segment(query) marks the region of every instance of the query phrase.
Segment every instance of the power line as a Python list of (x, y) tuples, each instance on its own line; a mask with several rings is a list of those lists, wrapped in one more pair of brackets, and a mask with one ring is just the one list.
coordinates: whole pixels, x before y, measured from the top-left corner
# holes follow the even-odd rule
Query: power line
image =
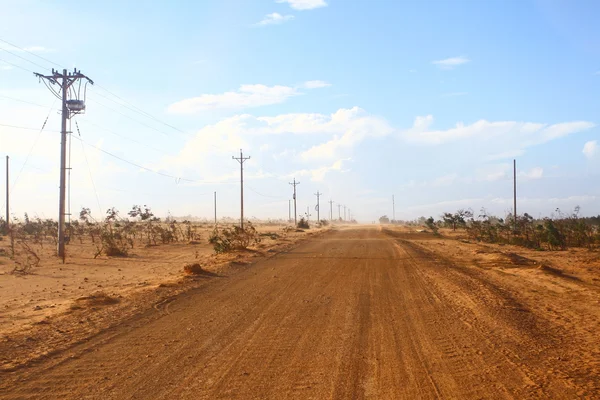
[(31, 70), (21, 66), (13, 63), (4, 59), (0, 59), (0, 61), (1, 61), (12, 66), (16, 67), (31, 73), (33, 73), (35, 72)]
[(112, 134), (125, 140), (127, 140), (145, 147), (165, 155), (168, 154), (163, 151), (147, 144), (141, 141), (136, 140), (122, 135), (117, 133), (114, 131), (107, 128), (101, 126), (90, 121), (86, 121), (85, 123), (89, 124), (96, 127), (97, 128)]
[(288, 200), (284, 198), (285, 197), (277, 196), (267, 195), (260, 193), (254, 189), (252, 187), (248, 186), (249, 189), (255, 193), (263, 197), (270, 198), (272, 198), (280, 200)]
[[(0, 94), (0, 98), (10, 99), (11, 100), (19, 102), (36, 106), (48, 109), (48, 106), (43, 105), (25, 100), (20, 99), (13, 97)], [(56, 110), (60, 110), (58, 109), (53, 109)]]
[(119, 96), (105, 88), (99, 85), (96, 86), (98, 87), (120, 100), (123, 103), (119, 103), (114, 100), (100, 94), (96, 92), (96, 94), (107, 99), (116, 103), (124, 106), (130, 110), (136, 112), (141, 115), (145, 116), (153, 120), (179, 132), (184, 134), (188, 134), (186, 132), (180, 129), (157, 118), (151, 114), (136, 106)]
[[(95, 183), (93, 179), (92, 173), (91, 170), (85, 150), (83, 143), (83, 141), (80, 141), (85, 161), (87, 166), (90, 179), (90, 180), (92, 184), (99, 209), (100, 212), (102, 212), (102, 209), (99, 198)], [(76, 119), (75, 121), (76, 127), (79, 137), (80, 139), (81, 137), (81, 133)], [(72, 134), (71, 136), (71, 141), (72, 139)]]
[(41, 65), (30, 60), (15, 53), (10, 51), (3, 48), (0, 48), (0, 50), (4, 51), (12, 55), (30, 63), (37, 66), (38, 67), (43, 69), (47, 69), (47, 67), (41, 66)]
[(105, 105), (101, 103), (96, 100), (92, 99), (93, 102), (105, 108), (123, 116), (124, 117), (129, 119), (148, 128), (158, 132), (166, 136), (167, 137), (172, 138), (172, 136), (158, 129), (138, 120), (130, 116), (112, 108)]
[(0, 42), (2, 42), (19, 49), (32, 55), (49, 63), (64, 69), (64, 66), (62, 66), (56, 63), (30, 51), (24, 48), (18, 46), (5, 40), (0, 38)]
[[(0, 122), (0, 126), (13, 128), (17, 129), (30, 130), (38, 131), (38, 128), (26, 127), (19, 126), (7, 124), (1, 124)], [(48, 132), (56, 133), (60, 133), (59, 131), (51, 130), (45, 130)]]
[[(99, 151), (119, 160), (123, 162), (147, 171), (166, 177), (174, 179), (178, 182), (183, 181), (192, 183), (209, 184), (232, 184), (236, 181), (213, 181), (197, 180), (185, 178), (178, 177), (174, 175), (165, 173), (148, 168), (134, 162), (121, 157), (114, 154), (108, 151), (96, 146), (82, 139), (83, 138), (74, 137), (74, 139), (79, 140), (85, 144)], [(38, 130), (37, 128), (25, 127), (6, 124), (0, 124), (0, 126), (10, 127), (12, 128), (28, 130)], [(60, 131), (44, 130), (47, 132), (51, 132), (56, 133)]]

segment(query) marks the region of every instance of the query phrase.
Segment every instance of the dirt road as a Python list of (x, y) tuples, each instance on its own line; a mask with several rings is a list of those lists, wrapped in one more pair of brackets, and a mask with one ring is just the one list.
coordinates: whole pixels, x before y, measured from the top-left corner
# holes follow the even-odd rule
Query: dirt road
[(157, 306), (157, 310), (134, 318), (40, 364), (23, 368), (0, 377), (0, 397), (8, 399), (52, 398), (69, 399), (237, 399), (290, 398), (307, 399), (550, 398), (574, 398), (598, 396), (598, 376), (588, 376), (593, 367), (570, 345), (577, 340), (549, 325), (542, 314), (519, 302), (518, 295), (502, 288), (477, 271), (444, 262), (399, 237), (392, 237), (376, 227), (336, 231), (228, 276), (215, 277), (211, 284)]

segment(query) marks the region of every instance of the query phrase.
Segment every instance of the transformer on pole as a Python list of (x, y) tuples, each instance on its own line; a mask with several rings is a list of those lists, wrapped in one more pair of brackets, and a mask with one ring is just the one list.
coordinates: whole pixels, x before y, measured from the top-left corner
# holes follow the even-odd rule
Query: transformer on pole
[[(67, 121), (71, 116), (85, 112), (85, 102), (87, 83), (93, 84), (93, 81), (76, 69), (69, 73), (65, 68), (61, 73), (57, 70), (52, 69), (52, 75), (46, 75), (34, 73), (39, 79), (45, 83), (47, 87), (56, 97), (62, 101), (61, 116), (62, 114), (61, 133), (61, 150), (60, 173), (59, 201), (58, 242), (57, 255), (65, 260), (65, 213), (66, 181), (66, 151), (67, 133)], [(81, 80), (86, 80), (83, 90), (83, 96)], [(54, 89), (55, 84), (59, 89)], [(77, 87), (74, 84), (79, 83)]]

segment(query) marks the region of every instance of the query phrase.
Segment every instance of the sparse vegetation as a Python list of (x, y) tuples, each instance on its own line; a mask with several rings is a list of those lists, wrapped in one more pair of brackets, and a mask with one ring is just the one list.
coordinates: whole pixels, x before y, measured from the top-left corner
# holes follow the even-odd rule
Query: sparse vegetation
[(512, 244), (542, 250), (565, 250), (571, 247), (582, 247), (592, 249), (600, 246), (600, 216), (584, 218), (580, 216), (580, 208), (576, 207), (571, 214), (564, 214), (558, 208), (553, 216), (537, 219), (526, 213), (515, 218), (512, 214), (508, 214), (505, 219), (490, 215), (484, 208), (475, 218), (471, 210), (459, 210), (454, 213), (443, 213), (441, 222), (436, 223), (432, 217), (422, 222), (435, 233), (439, 223), (454, 230), (459, 229), (464, 229), (470, 238), (482, 242)]
[(297, 228), (300, 229), (310, 229), (310, 227), (308, 221), (303, 217), (298, 221)]
[(220, 228), (216, 226), (209, 238), (209, 243), (212, 244), (216, 253), (223, 253), (245, 249), (260, 242), (260, 237), (254, 226), (249, 222), (246, 223), (243, 229), (238, 226)]
[(192, 275), (196, 275), (203, 274), (205, 271), (199, 263), (189, 263), (191, 264), (186, 264), (183, 269), (185, 274)]

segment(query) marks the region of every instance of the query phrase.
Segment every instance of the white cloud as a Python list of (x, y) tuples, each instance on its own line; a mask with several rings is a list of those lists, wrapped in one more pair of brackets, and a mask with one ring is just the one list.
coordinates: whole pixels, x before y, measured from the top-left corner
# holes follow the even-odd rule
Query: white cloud
[(328, 5), (324, 0), (276, 0), (277, 3), (288, 3), (291, 8), (298, 10), (309, 10), (324, 7)]
[(544, 171), (543, 168), (539, 167), (535, 167), (528, 171), (523, 171), (518, 173), (518, 177), (525, 180), (534, 180), (541, 179), (543, 176)]
[(294, 15), (282, 15), (278, 13), (274, 12), (275, 13), (267, 14), (261, 21), (256, 24), (257, 26), (274, 25), (281, 24), (290, 20), (294, 19)]
[(322, 88), (331, 86), (331, 84), (327, 82), (319, 80), (314, 80), (310, 81), (306, 81), (303, 85), (304, 88), (309, 89)]
[(259, 151), (264, 152), (268, 151), (270, 149), (270, 145), (267, 143), (264, 144), (259, 147)]
[(596, 71), (598, 72), (595, 72), (595, 75), (600, 75), (600, 71)]
[(484, 120), (480, 120), (469, 125), (459, 122), (452, 128), (445, 130), (428, 130), (433, 122), (433, 117), (429, 115), (424, 117), (417, 117), (412, 128), (402, 132), (400, 136), (407, 141), (413, 143), (427, 145), (440, 145), (463, 140), (470, 140), (474, 142), (487, 141), (488, 145), (492, 139), (499, 142), (497, 149), (501, 149), (503, 145), (514, 145), (517, 149), (511, 149), (497, 153), (493, 157), (517, 152), (527, 147), (544, 143), (562, 137), (587, 130), (597, 126), (593, 123), (586, 121), (575, 121), (550, 125), (539, 123), (508, 121), (491, 122)]
[(599, 148), (598, 149), (598, 144), (596, 140), (592, 140), (594, 141), (590, 141), (586, 142), (583, 148), (582, 152), (588, 159), (592, 159), (598, 152)]
[(305, 121), (306, 127), (310, 127), (315, 131), (319, 131), (331, 129), (329, 132), (335, 132), (334, 137), (328, 141), (312, 147), (301, 154), (301, 158), (305, 160), (334, 158), (339, 156), (339, 153), (345, 149), (350, 149), (368, 137), (376, 138), (385, 136), (393, 132), (393, 128), (384, 119), (370, 115), (358, 107), (350, 109), (341, 109), (334, 113), (329, 120), (323, 119), (324, 115), (310, 121)]
[(461, 56), (457, 57), (454, 57), (441, 60), (437, 60), (432, 62), (432, 64), (437, 65), (439, 68), (444, 69), (452, 69), (463, 64), (470, 62), (471, 60), (465, 57)]
[(350, 161), (350, 159), (342, 159), (335, 161), (331, 166), (324, 166), (312, 169), (305, 169), (293, 172), (287, 175), (290, 178), (301, 176), (310, 176), (311, 181), (316, 182), (322, 182), (324, 179), (326, 174), (332, 171), (346, 172), (342, 169), (344, 161)]
[(433, 186), (437, 187), (450, 186), (454, 183), (455, 183), (459, 176), (455, 173), (453, 173), (436, 178), (431, 184)]
[(30, 47), (26, 47), (22, 50), (34, 53), (49, 53), (54, 52), (54, 49), (48, 48), (41, 46), (28, 46)]
[(302, 161), (310, 163), (314, 160), (329, 159), (338, 160), (333, 165), (302, 170), (298, 173), (309, 175), (315, 180), (321, 180), (328, 171), (341, 170), (341, 162), (347, 159), (354, 145), (368, 137), (377, 137), (389, 134), (393, 131), (386, 121), (378, 117), (373, 116), (357, 107), (350, 109), (340, 109), (331, 115), (317, 114), (284, 114), (272, 117), (258, 117), (247, 114), (239, 115), (222, 120), (215, 124), (208, 125), (198, 131), (184, 146), (178, 154), (164, 159), (160, 166), (166, 170), (185, 176), (199, 176), (201, 180), (213, 181), (221, 175), (220, 171), (224, 168), (231, 168), (229, 154), (234, 154), (242, 148), (250, 154), (253, 148), (259, 150), (264, 154), (275, 149), (265, 145), (264, 135), (305, 135), (310, 137), (307, 142), (319, 141), (324, 136), (334, 138), (320, 145), (316, 145), (298, 154), (295, 150), (274, 151), (272, 157), (277, 160), (282, 159), (288, 163)]
[(450, 97), (454, 97), (463, 96), (469, 94), (466, 92), (451, 92), (449, 93), (445, 93), (439, 96), (443, 98)]
[(167, 108), (170, 113), (191, 114), (207, 110), (224, 109), (238, 109), (256, 107), (282, 103), (291, 97), (302, 94), (296, 88), (281, 85), (269, 86), (259, 84), (247, 85), (241, 85), (237, 91), (232, 91), (219, 94), (203, 94), (197, 97), (185, 99), (172, 104)]

